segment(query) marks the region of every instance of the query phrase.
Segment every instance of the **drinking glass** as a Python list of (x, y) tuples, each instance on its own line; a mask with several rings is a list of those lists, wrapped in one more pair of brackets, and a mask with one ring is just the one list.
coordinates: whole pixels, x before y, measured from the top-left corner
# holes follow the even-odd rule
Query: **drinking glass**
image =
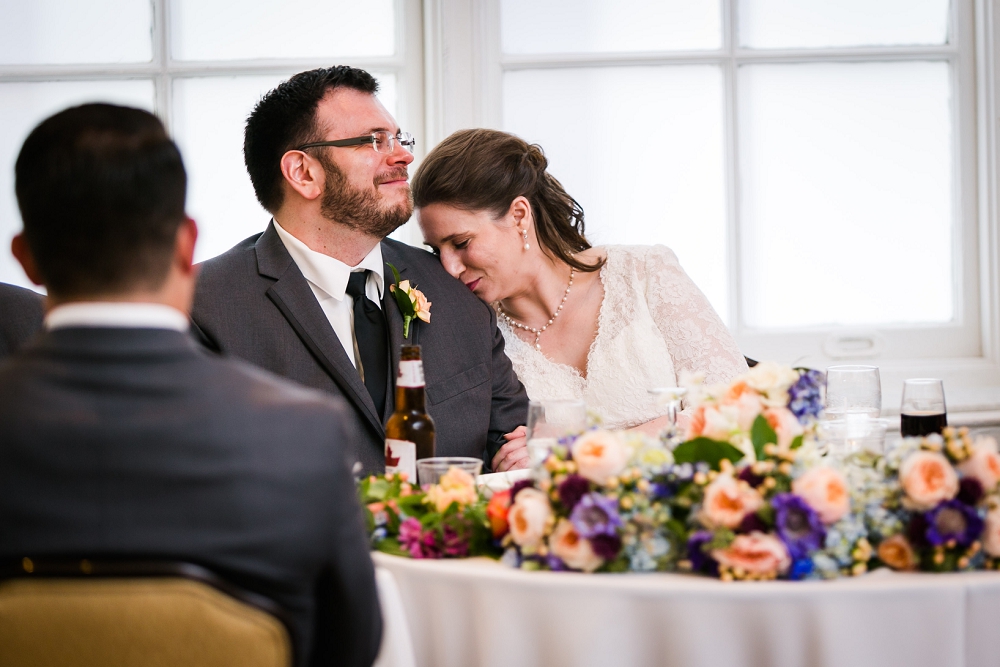
[(922, 436), (934, 433), (940, 433), (947, 424), (946, 408), (942, 379), (919, 378), (904, 381), (901, 411), (901, 433), (902, 437)]
[(469, 473), (475, 479), (481, 471), (483, 460), (470, 457), (430, 457), (416, 461), (418, 480), (421, 487), (438, 483), (439, 479), (453, 467), (459, 468)]
[(578, 435), (586, 430), (587, 423), (586, 406), (582, 400), (546, 400), (529, 402), (526, 439), (530, 462), (533, 468), (544, 462), (552, 448), (560, 438)]
[(879, 417), (881, 410), (881, 387), (878, 367), (862, 365), (839, 365), (828, 367), (827, 372), (826, 405), (824, 413), (825, 419), (856, 419), (863, 417), (874, 419)]
[(674, 436), (677, 430), (677, 414), (681, 407), (682, 400), (687, 392), (687, 388), (673, 387), (663, 387), (648, 390), (653, 397), (654, 401), (658, 407), (666, 408), (668, 419), (670, 426), (661, 432), (661, 439), (668, 440)]
[(827, 420), (820, 423), (818, 429), (819, 441), (824, 444), (826, 453), (836, 457), (840, 457), (861, 451), (866, 451), (878, 454), (885, 453), (885, 440), (888, 423), (886, 419), (874, 419), (862, 414), (859, 418)]

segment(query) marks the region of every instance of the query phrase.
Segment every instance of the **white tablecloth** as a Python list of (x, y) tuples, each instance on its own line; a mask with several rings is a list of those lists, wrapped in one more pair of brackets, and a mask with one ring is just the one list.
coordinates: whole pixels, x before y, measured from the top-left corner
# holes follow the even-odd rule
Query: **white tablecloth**
[(823, 667), (827, 666), (990, 667), (1000, 666), (1000, 572), (938, 575), (902, 574), (880, 571), (858, 578), (827, 582), (726, 583), (701, 577), (661, 574), (596, 575), (515, 571), (490, 560), (418, 561), (374, 553), (375, 564), (394, 574), (419, 667), (522, 666), (602, 666)]

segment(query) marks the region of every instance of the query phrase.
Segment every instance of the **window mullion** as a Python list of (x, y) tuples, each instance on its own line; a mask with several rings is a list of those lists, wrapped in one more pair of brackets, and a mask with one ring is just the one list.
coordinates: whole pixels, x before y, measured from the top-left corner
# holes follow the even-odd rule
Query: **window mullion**
[(726, 263), (728, 270), (728, 310), (727, 317), (731, 331), (737, 336), (743, 328), (741, 281), (740, 211), (738, 145), (737, 75), (735, 56), (737, 33), (735, 0), (723, 0), (724, 48), (726, 57), (722, 64), (724, 77), (725, 129), (725, 149), (727, 208)]

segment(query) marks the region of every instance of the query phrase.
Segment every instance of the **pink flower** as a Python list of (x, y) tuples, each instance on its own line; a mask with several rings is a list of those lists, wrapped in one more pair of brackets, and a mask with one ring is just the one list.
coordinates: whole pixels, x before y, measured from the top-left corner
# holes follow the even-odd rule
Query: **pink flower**
[(956, 472), (944, 455), (929, 451), (917, 451), (909, 456), (901, 465), (899, 473), (900, 481), (907, 496), (903, 502), (908, 508), (924, 511), (933, 508), (940, 502), (954, 498), (959, 488), (959, 481)]
[(1000, 557), (1000, 508), (994, 508), (987, 513), (985, 520), (985, 525), (982, 537), (982, 541), (983, 547), (987, 554), (993, 557)]
[(453, 466), (443, 475), (439, 479), (438, 483), (434, 485), (427, 491), (426, 500), (434, 505), (438, 512), (444, 512), (453, 502), (457, 503), (460, 507), (474, 503), (478, 498), (475, 486), (475, 481), (469, 472)]
[(756, 531), (747, 534), (737, 536), (728, 548), (713, 550), (710, 555), (721, 565), (733, 569), (740, 569), (749, 574), (761, 577), (773, 577), (786, 572), (791, 562), (787, 549), (780, 540), (771, 535)]
[(850, 496), (846, 478), (838, 471), (830, 467), (820, 466), (809, 470), (792, 482), (792, 492), (802, 498), (817, 514), (822, 522), (827, 525), (835, 523), (845, 516), (850, 510)]
[(617, 435), (607, 431), (589, 431), (578, 437), (572, 446), (572, 455), (581, 476), (598, 484), (603, 484), (623, 470), (627, 463), (628, 455)]
[(539, 544), (544, 536), (552, 517), (552, 511), (548, 498), (544, 492), (533, 488), (525, 488), (518, 492), (507, 516), (511, 536), (514, 542), (522, 547), (533, 548)]
[(603, 559), (595, 554), (589, 541), (579, 535), (570, 521), (562, 517), (557, 524), (552, 534), (549, 538), (549, 545), (551, 552), (572, 568), (588, 572), (592, 572), (602, 565)]
[(741, 430), (749, 431), (757, 417), (764, 410), (764, 405), (759, 394), (742, 381), (735, 381), (731, 386), (722, 401), (722, 405), (729, 409), (724, 410), (728, 417), (736, 421), (736, 426)]
[(746, 515), (757, 511), (763, 505), (764, 501), (760, 493), (741, 480), (737, 480), (731, 474), (720, 474), (705, 488), (702, 506), (699, 518), (706, 527), (713, 528), (725, 527), (734, 528), (740, 524)]
[(411, 557), (416, 559), (427, 558), (440, 558), (440, 552), (433, 531), (423, 531), (420, 521), (415, 518), (411, 517), (400, 523), (399, 540), (402, 547), (411, 553)]
[(770, 408), (765, 411), (764, 415), (770, 425), (774, 430), (778, 439), (777, 443), (779, 447), (788, 447), (794, 439), (804, 433), (804, 429), (795, 416), (791, 411), (784, 407), (778, 408)]
[(984, 437), (976, 440), (972, 455), (958, 466), (959, 471), (965, 476), (978, 480), (986, 493), (991, 492), (1000, 480), (1000, 455), (997, 451), (997, 441), (991, 437)]

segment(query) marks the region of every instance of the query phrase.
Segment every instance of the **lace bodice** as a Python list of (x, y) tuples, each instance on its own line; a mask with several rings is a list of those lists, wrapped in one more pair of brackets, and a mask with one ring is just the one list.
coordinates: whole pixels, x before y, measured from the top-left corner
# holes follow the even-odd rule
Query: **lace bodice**
[(554, 362), (518, 337), (509, 325), (499, 319), (498, 324), (506, 340), (506, 351), (530, 398), (536, 400), (583, 397), (589, 409), (600, 415), (606, 427), (616, 429), (635, 426), (663, 415), (665, 411), (655, 405), (647, 390), (654, 387), (677, 386), (679, 371), (703, 372), (708, 384), (725, 382), (747, 370), (747, 365), (734, 339), (702, 293), (682, 269), (674, 253), (664, 246), (607, 246), (607, 261), (600, 274), (605, 297), (599, 313), (598, 332), (588, 353), (586, 378), (571, 366)]

